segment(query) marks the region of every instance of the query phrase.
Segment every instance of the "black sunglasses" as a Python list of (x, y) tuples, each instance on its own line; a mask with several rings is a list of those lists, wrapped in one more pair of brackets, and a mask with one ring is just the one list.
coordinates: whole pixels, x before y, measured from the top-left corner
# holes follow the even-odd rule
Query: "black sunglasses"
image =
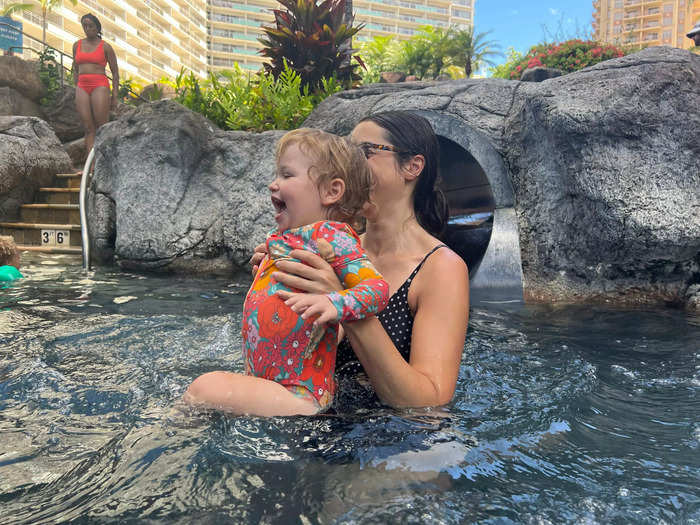
[(390, 145), (386, 145), (367, 142), (362, 142), (357, 145), (362, 151), (367, 160), (373, 155), (377, 153), (377, 151), (388, 151), (398, 153), (405, 153), (404, 151), (399, 149), (394, 146)]

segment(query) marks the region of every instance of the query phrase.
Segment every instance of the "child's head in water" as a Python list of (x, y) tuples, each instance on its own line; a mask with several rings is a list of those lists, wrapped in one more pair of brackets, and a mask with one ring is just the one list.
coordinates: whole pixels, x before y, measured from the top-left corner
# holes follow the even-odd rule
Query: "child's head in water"
[(278, 144), (276, 155), (277, 168), (275, 178), (269, 185), (272, 203), (275, 208), (275, 219), (280, 231), (299, 227), (323, 220), (331, 220), (353, 224), (357, 219), (361, 210), (369, 200), (372, 178), (371, 172), (362, 151), (344, 138), (317, 129), (301, 128), (283, 135)]
[(20, 255), (12, 236), (0, 236), (0, 266), (12, 266), (19, 270), (20, 266)]

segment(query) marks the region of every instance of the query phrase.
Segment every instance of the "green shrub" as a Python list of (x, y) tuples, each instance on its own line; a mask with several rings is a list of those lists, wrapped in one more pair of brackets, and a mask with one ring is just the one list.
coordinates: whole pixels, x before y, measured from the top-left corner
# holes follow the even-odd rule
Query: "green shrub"
[(612, 58), (621, 57), (633, 51), (629, 49), (622, 49), (614, 46), (591, 41), (584, 41), (577, 38), (559, 43), (539, 44), (530, 48), (527, 54), (523, 55), (515, 51), (511, 51), (508, 61), (501, 65), (491, 69), (492, 76), (501, 78), (514, 79), (519, 79), (524, 69), (542, 66), (560, 69), (566, 73), (572, 72)]
[[(60, 95), (63, 89), (61, 82), (61, 65), (56, 59), (54, 50), (48, 47), (46, 47), (39, 55), (39, 75), (42, 82), (46, 89), (46, 95), (40, 99), (40, 105), (48, 105), (55, 101)], [(68, 85), (72, 83), (72, 74), (64, 69), (64, 85)]]
[(392, 36), (375, 36), (371, 39), (363, 42), (359, 45), (358, 54), (362, 57), (365, 67), (359, 71), (363, 84), (367, 84), (376, 83), (380, 81), (381, 72), (396, 71), (400, 70), (399, 61), (399, 42)]
[(293, 129), (299, 126), (322, 100), (344, 88), (335, 78), (321, 79), (320, 88), (315, 92), (310, 92), (308, 85), (303, 87), (301, 77), (285, 63), (284, 68), (277, 78), (263, 71), (255, 73), (244, 72), (239, 65), (235, 64), (233, 69), (214, 74), (210, 73), (208, 80), (201, 83), (193, 73), (185, 74), (184, 69), (172, 84), (176, 93), (175, 100), (192, 110), (206, 116), (222, 129), (260, 132), (275, 129)]

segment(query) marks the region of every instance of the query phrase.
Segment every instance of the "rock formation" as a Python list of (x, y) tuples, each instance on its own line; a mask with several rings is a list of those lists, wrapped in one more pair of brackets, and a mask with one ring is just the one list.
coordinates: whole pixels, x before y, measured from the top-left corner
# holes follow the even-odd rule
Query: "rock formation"
[(540, 82), (551, 78), (555, 78), (563, 75), (565, 73), (561, 70), (556, 68), (540, 67), (528, 68), (524, 70), (520, 78), (521, 81), (534, 82)]
[[(617, 303), (660, 302), (698, 304), (696, 286), (700, 279), (700, 57), (683, 50), (658, 46), (540, 83), (485, 79), (375, 85), (338, 94), (324, 101), (304, 124), (345, 135), (360, 118), (380, 110), (401, 109), (420, 111), (442, 122), (441, 133), (448, 135), (466, 130), (479, 139), (464, 145), (486, 143), (497, 151), (512, 185), (520, 241), (525, 297), (532, 300), (555, 301), (609, 300)], [(217, 131), (204, 119), (179, 108), (173, 101), (145, 106), (124, 119), (107, 125), (98, 134), (98, 157), (92, 210), (101, 218), (95, 224), (101, 255), (109, 257), (111, 249), (122, 264), (129, 267), (196, 269), (225, 266), (229, 259), (244, 269), (248, 255), (273, 222), (265, 186), (272, 173), (274, 144), (281, 132), (258, 134)]]
[(46, 123), (36, 117), (10, 116), (0, 116), (0, 221), (16, 220), (19, 216), (19, 207), (26, 202), (30, 203), (38, 187), (50, 185), (56, 173), (68, 171), (71, 165), (68, 155), (62, 148), (56, 136)]
[(121, 119), (107, 124), (98, 130), (96, 164), (88, 211), (92, 218), (91, 233), (95, 255), (102, 260), (114, 257), (122, 267), (141, 269), (180, 270), (195, 272), (231, 272), (231, 266), (244, 269), (255, 245), (263, 240), (274, 222), (267, 187), (274, 173), (274, 146), (283, 132), (250, 133), (221, 131), (203, 117), (190, 111), (173, 101), (161, 101), (141, 106)]

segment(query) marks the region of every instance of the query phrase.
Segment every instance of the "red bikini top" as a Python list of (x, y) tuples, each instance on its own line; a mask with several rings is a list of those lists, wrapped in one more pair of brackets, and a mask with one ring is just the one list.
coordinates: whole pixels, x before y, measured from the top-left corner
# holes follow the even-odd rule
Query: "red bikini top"
[(75, 63), (80, 64), (89, 63), (98, 64), (104, 67), (106, 66), (107, 62), (103, 46), (103, 41), (100, 41), (94, 51), (89, 53), (83, 52), (81, 48), (82, 40), (79, 41), (75, 55)]

